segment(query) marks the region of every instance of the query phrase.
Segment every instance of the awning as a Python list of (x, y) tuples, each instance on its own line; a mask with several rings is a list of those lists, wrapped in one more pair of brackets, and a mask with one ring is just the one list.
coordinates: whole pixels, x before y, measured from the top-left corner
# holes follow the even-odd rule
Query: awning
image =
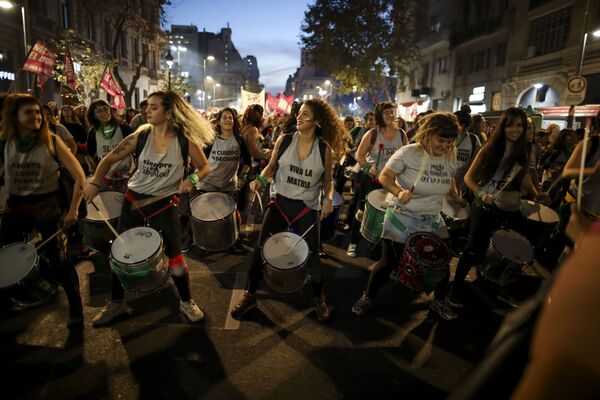
[[(570, 106), (551, 106), (549, 107), (539, 107), (535, 109), (543, 114), (544, 118), (553, 117), (568, 117)], [(585, 105), (581, 106), (575, 106), (575, 117), (595, 117), (600, 109), (600, 105)]]

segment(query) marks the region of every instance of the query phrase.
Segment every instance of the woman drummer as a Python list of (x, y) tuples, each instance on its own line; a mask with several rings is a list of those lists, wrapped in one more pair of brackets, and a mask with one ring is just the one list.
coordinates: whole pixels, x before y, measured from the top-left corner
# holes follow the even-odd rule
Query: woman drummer
[[(181, 299), (179, 311), (193, 322), (202, 320), (204, 316), (202, 311), (191, 298), (189, 283), (189, 273), (181, 252), (181, 238), (179, 214), (176, 207), (178, 200), (177, 194), (190, 192), (194, 186), (209, 173), (210, 168), (202, 150), (203, 145), (212, 141), (214, 136), (211, 126), (177, 94), (171, 91), (152, 93), (148, 99), (147, 117), (149, 125), (143, 125), (132, 135), (126, 138), (99, 163), (96, 173), (86, 189), (86, 201), (91, 202), (98, 193), (103, 178), (115, 163), (136, 153), (138, 168), (128, 182), (118, 226), (119, 233), (146, 223), (162, 233), (170, 273)], [(133, 311), (124, 303), (124, 289), (113, 271), (111, 301), (93, 321), (94, 327), (107, 324), (119, 316)], [(182, 150), (187, 147), (190, 158), (198, 168), (195, 172), (182, 179), (187, 159)], [(144, 143), (142, 148), (137, 142)]]
[[(357, 204), (359, 210), (364, 210), (366, 196), (372, 191), (382, 187), (379, 181), (379, 176), (385, 164), (397, 149), (407, 144), (406, 134), (402, 131), (396, 128), (395, 119), (395, 105), (391, 103), (378, 103), (375, 108), (375, 116), (377, 127), (366, 133), (361, 140), (360, 144), (356, 153), (356, 160), (361, 166), (363, 172), (360, 182), (359, 192), (357, 195)], [(352, 216), (352, 224), (350, 234), (350, 243), (346, 254), (351, 257), (357, 257), (357, 246), (360, 239), (360, 228), (361, 222)]]
[[(267, 186), (272, 177), (271, 193), (274, 197), (266, 210), (257, 246), (254, 250), (247, 289), (241, 300), (230, 313), (235, 318), (239, 318), (257, 305), (255, 294), (263, 275), (263, 261), (261, 257), (261, 249), (269, 235), (286, 230), (293, 222), (299, 235), (306, 233), (305, 239), (311, 252), (308, 262), (314, 296), (315, 308), (318, 320), (324, 321), (330, 318), (330, 310), (327, 305), (323, 288), (323, 276), (319, 254), (319, 229), (318, 222), (329, 215), (333, 209), (332, 161), (334, 153), (339, 154), (343, 152), (343, 127), (336, 117), (332, 108), (321, 100), (308, 100), (301, 106), (297, 119), (297, 133), (280, 136), (275, 144), (272, 157), (268, 165), (250, 186), (250, 190), (256, 191), (260, 185)], [(279, 150), (284, 141), (288, 145), (280, 154)], [(321, 206), (321, 193), (325, 197)]]
[[(209, 174), (195, 186), (201, 192), (220, 192), (225, 193), (237, 200), (238, 191), (246, 186), (247, 176), (251, 166), (251, 157), (245, 142), (240, 135), (240, 125), (235, 110), (227, 107), (220, 110), (216, 116), (216, 134), (215, 143), (203, 149), (211, 169)], [(235, 253), (242, 254), (245, 250), (238, 239), (232, 249)]]
[[(24, 236), (36, 229), (41, 235), (43, 240), (49, 239), (59, 228), (65, 229), (77, 221), (79, 205), (82, 199), (85, 176), (80, 164), (62, 141), (49, 131), (47, 122), (43, 115), (42, 105), (36, 98), (25, 94), (15, 94), (7, 97), (4, 104), (2, 123), (0, 134), (2, 169), (4, 169), (4, 179), (9, 196), (6, 205), (0, 231), (0, 245), (23, 241)], [(82, 326), (83, 317), (78, 277), (72, 261), (66, 259), (66, 249), (64, 243), (60, 245), (57, 239), (53, 238), (42, 249), (49, 261), (49, 265), (42, 263), (40, 267), (47, 270), (64, 288), (69, 304), (69, 327)], [(65, 204), (66, 193), (59, 191), (59, 163), (66, 168), (75, 181), (70, 204)]]
[[(455, 115), (448, 113), (433, 113), (421, 119), (413, 144), (401, 147), (389, 160), (380, 175), (381, 184), (389, 192), (386, 199), (388, 207), (383, 226), (381, 259), (373, 266), (366, 289), (351, 309), (354, 314), (362, 316), (373, 306), (376, 294), (387, 281), (403, 254), (406, 242), (410, 235), (416, 232), (432, 232), (446, 239), (445, 225), (440, 213), (444, 197), (448, 194), (459, 204), (463, 203), (453, 178), (457, 168), (455, 141), (459, 133), (458, 121)], [(438, 282), (434, 289), (434, 299), (429, 306), (443, 318), (448, 320), (456, 317), (445, 301), (445, 296), (449, 278), (449, 269), (445, 275), (438, 277)]]
[(449, 304), (454, 307), (462, 308), (463, 288), (466, 275), (474, 263), (482, 261), (494, 231), (502, 227), (509, 228), (521, 231), (523, 218), (520, 210), (522, 189), (536, 199), (545, 199), (545, 194), (538, 191), (532, 183), (529, 171), (529, 149), (526, 132), (527, 128), (527, 117), (523, 111), (512, 106), (503, 112), (493, 135), (479, 152), (465, 176), (465, 184), (474, 193), (476, 200), (471, 208), (471, 222), (468, 242), (459, 260), (456, 272), (448, 298)]

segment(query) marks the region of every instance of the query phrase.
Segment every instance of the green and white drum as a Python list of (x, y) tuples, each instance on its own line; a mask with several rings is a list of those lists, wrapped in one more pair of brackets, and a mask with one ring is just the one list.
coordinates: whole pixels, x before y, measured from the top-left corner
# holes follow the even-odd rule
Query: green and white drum
[(124, 289), (138, 293), (150, 292), (158, 289), (164, 284), (168, 277), (168, 270), (163, 249), (163, 241), (159, 232), (149, 227), (137, 227), (128, 230), (119, 235), (112, 243), (110, 253), (110, 261), (111, 267), (121, 282)]
[(384, 219), (387, 207), (386, 199), (388, 191), (384, 189), (377, 189), (372, 191), (367, 195), (360, 230), (363, 237), (370, 242), (374, 244), (378, 242), (382, 233)]

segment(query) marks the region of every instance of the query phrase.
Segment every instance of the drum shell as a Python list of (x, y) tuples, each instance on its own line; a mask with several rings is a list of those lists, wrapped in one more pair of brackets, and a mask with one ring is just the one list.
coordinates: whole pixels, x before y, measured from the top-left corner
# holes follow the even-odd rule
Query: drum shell
[(377, 189), (368, 195), (365, 201), (365, 205), (360, 228), (361, 235), (367, 240), (372, 243), (378, 243), (379, 240), (383, 231), (383, 224), (385, 216), (385, 211), (382, 210), (371, 204), (369, 196), (372, 193), (377, 191), (385, 193), (385, 189)]
[[(484, 262), (479, 267), (479, 272), (488, 280), (502, 286), (514, 280), (520, 273), (523, 267), (531, 263), (533, 256), (526, 258), (519, 262), (510, 259), (502, 254), (494, 242), (494, 236), (488, 248)], [(528, 241), (527, 244), (531, 247)]]
[[(7, 298), (20, 307), (31, 307), (45, 303), (55, 293), (58, 288), (58, 284), (45, 270), (40, 264), (47, 262), (45, 260), (36, 255), (36, 259), (33, 265), (29, 266), (29, 270), (25, 276), (11, 285), (0, 289), (1, 295)], [(3, 249), (9, 246), (22, 245), (22, 243), (14, 243), (3, 247)]]
[(151, 292), (158, 289), (165, 283), (168, 277), (168, 270), (163, 250), (162, 237), (160, 246), (151, 257), (143, 261), (131, 264), (119, 262), (113, 257), (112, 252), (109, 256), (111, 267), (119, 279), (124, 289), (138, 293), (142, 293)]
[[(538, 249), (542, 243), (543, 244), (558, 222), (559, 217), (554, 211), (539, 203), (524, 200), (521, 204), (521, 211), (524, 217), (523, 235), (528, 239), (535, 249)], [(531, 212), (532, 207), (538, 207), (546, 209), (544, 213), (551, 217), (548, 221), (542, 221), (541, 218), (528, 217), (526, 212)], [(525, 211), (524, 207), (528, 207), (530, 210)]]
[[(104, 221), (95, 221), (87, 219), (83, 219), (78, 222), (80, 231), (83, 237), (83, 242), (92, 249), (106, 254), (110, 252), (111, 241), (115, 240), (115, 236), (114, 234)], [(112, 226), (116, 227), (118, 222), (118, 218), (115, 218), (108, 221)]]
[(291, 268), (279, 268), (268, 261), (268, 258), (265, 254), (265, 245), (274, 236), (270, 236), (261, 248), (261, 253), (264, 264), (264, 278), (269, 287), (276, 291), (283, 293), (290, 293), (298, 291), (304, 287), (309, 278), (309, 271), (307, 265), (308, 261), (310, 258), (310, 252), (307, 251), (301, 262)]
[[(194, 243), (203, 250), (215, 252), (222, 251), (230, 248), (238, 240), (238, 223), (236, 215), (236, 207), (225, 217), (217, 220), (210, 221), (202, 220), (194, 216), (194, 210), (192, 206), (191, 215), (191, 225)], [(189, 202), (193, 204), (195, 197)], [(203, 196), (201, 194), (197, 196)]]

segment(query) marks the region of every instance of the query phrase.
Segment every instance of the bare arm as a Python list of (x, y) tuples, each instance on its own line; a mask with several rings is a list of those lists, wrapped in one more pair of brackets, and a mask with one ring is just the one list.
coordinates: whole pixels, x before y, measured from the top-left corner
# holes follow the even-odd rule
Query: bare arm
[(73, 189), (72, 200), (65, 221), (65, 225), (69, 226), (76, 222), (78, 209), (79, 205), (82, 200), (85, 180), (85, 175), (81, 166), (75, 157), (66, 146), (62, 140), (55, 140), (55, 144), (57, 157), (60, 162), (67, 170), (75, 180)]
[(99, 185), (101, 180), (104, 178), (109, 171), (112, 165), (117, 162), (134, 153), (136, 148), (138, 134), (134, 135), (129, 135), (122, 140), (112, 151), (100, 160), (93, 178), (91, 182), (94, 184)]
[[(580, 172), (582, 154), (583, 150), (583, 142), (577, 143), (577, 145), (566, 164), (563, 170), (562, 175), (564, 178), (569, 177), (578, 177)], [(596, 165), (592, 167), (585, 167), (583, 171), (584, 176), (590, 175), (596, 172), (600, 166), (600, 163), (596, 163)], [(590, 144), (588, 142), (588, 147)]]
[(267, 159), (267, 153), (261, 151), (258, 147), (259, 132), (257, 128), (252, 126), (246, 130), (246, 134), (245, 137), (247, 146), (251, 156), (256, 159)]
[(358, 163), (362, 166), (362, 165), (367, 163), (366, 157), (370, 151), (371, 137), (373, 131), (371, 130), (365, 134), (362, 138), (359, 146), (356, 153), (356, 159)]
[(474, 193), (477, 194), (479, 187), (477, 183), (474, 179), (474, 175), (476, 170), (479, 166), (481, 164), (481, 160), (483, 152), (479, 151), (476, 155), (467, 172), (465, 175), (464, 180), (465, 185)]
[(192, 160), (195, 164), (197, 168), (195, 172), (200, 180), (204, 178), (209, 174), (211, 169), (208, 163), (208, 161), (204, 153), (198, 144), (190, 141), (189, 144), (189, 155)]

